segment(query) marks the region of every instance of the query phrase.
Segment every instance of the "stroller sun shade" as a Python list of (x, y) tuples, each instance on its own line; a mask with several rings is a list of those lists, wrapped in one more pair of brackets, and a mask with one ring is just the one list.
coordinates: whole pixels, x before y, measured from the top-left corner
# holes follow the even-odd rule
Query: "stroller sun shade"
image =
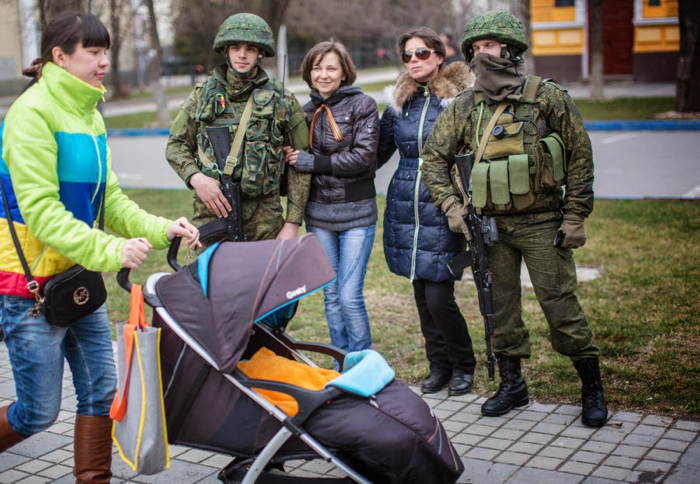
[(318, 290), (334, 279), (335, 275), (316, 237), (312, 233), (301, 237), (285, 240), (272, 240), (253, 242), (224, 242), (202, 254), (199, 260), (188, 266), (188, 270), (182, 270), (159, 279), (156, 288), (157, 295), (166, 310), (175, 315), (184, 330), (210, 353), (220, 370), (232, 373), (246, 347), (250, 336), (251, 328), (255, 321), (284, 314), (297, 300)]

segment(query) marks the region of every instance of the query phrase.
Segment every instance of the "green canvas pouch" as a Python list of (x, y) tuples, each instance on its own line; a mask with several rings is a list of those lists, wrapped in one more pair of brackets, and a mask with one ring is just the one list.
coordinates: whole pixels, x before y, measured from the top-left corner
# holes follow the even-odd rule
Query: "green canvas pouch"
[(489, 184), (491, 192), (491, 199), (494, 204), (499, 205), (505, 205), (510, 202), (510, 197), (508, 175), (508, 160), (500, 160), (498, 161), (492, 161), (489, 176)]
[(521, 195), (530, 192), (529, 179), (529, 159), (527, 154), (520, 154), (518, 155), (510, 155), (508, 158), (508, 170), (510, 189), (511, 194)]
[(552, 132), (550, 135), (540, 140), (546, 147), (547, 150), (551, 156), (552, 162), (552, 168), (554, 181), (559, 185), (562, 185), (565, 177), (565, 156), (563, 148), (564, 144), (562, 139), (558, 133)]
[(486, 206), (487, 198), (487, 183), (490, 163), (486, 162), (482, 162), (474, 165), (472, 169), (471, 178), (472, 188), (472, 204), (477, 208), (482, 208)]

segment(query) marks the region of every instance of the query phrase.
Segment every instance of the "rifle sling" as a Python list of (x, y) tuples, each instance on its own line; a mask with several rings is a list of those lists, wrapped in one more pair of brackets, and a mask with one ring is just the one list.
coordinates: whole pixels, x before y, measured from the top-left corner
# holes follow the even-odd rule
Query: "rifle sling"
[(488, 143), (488, 139), (493, 129), (496, 124), (498, 119), (505, 109), (508, 104), (506, 100), (503, 100), (497, 107), (485, 129), (480, 140), (477, 152), (475, 156), (474, 163), (475, 164), (479, 163), (481, 160), (485, 150)]
[(224, 175), (232, 176), (235, 166), (238, 164), (238, 160), (247, 128), (252, 113), (253, 95), (252, 92), (247, 101), (239, 123), (236, 131), (231, 149), (227, 158), (226, 164), (223, 171)]

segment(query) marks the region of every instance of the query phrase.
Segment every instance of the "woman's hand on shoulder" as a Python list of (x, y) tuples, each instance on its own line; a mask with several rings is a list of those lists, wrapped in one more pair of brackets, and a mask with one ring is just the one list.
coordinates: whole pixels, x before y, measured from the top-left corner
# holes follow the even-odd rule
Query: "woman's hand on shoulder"
[(191, 224), (185, 217), (180, 217), (171, 223), (167, 230), (167, 239), (172, 240), (176, 237), (182, 237), (187, 245), (191, 248), (201, 247), (201, 243), (199, 241), (199, 230)]
[(299, 150), (296, 150), (290, 146), (284, 146), (283, 148), (285, 152), (285, 162), (291, 166), (295, 166), (296, 165), (299, 152)]

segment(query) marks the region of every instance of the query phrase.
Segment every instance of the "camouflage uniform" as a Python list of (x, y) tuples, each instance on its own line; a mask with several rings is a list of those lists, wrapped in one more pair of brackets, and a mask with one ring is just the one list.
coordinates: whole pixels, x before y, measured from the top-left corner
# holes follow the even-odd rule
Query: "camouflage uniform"
[[(171, 166), (188, 185), (192, 175), (199, 173), (218, 179), (220, 174), (206, 130), (206, 126), (228, 126), (232, 143), (248, 97), (253, 95), (253, 110), (246, 132), (239, 163), (235, 167), (232, 178), (241, 185), (243, 221), (243, 229), (246, 240), (275, 239), (285, 222), (302, 223), (310, 186), (310, 174), (300, 173), (289, 167), (287, 181), (287, 211), (285, 219), (280, 199), (280, 185), (284, 169), (284, 145), (290, 145), (297, 149), (306, 149), (308, 142), (308, 130), (302, 109), (295, 97), (283, 88), (280, 82), (271, 79), (259, 65), (253, 78), (244, 79), (224, 64), (216, 68), (208, 79), (196, 86), (182, 106), (172, 125), (166, 151), (166, 157)], [(230, 17), (222, 25), (214, 44), (216, 50), (221, 51), (234, 40), (259, 45), (263, 54), (273, 55), (271, 30), (265, 39), (259, 39), (260, 23), (264, 20), (250, 14), (240, 14)], [(216, 218), (194, 192), (194, 223), (199, 226)]]
[[(549, 324), (552, 344), (555, 349), (575, 360), (598, 355), (589, 327), (575, 295), (576, 275), (571, 249), (554, 247), (553, 243), (565, 213), (585, 219), (593, 209), (593, 166), (591, 145), (580, 115), (567, 92), (553, 82), (541, 82), (537, 88), (533, 105), (523, 107), (524, 101), (513, 100), (506, 112), (518, 114), (520, 109), (531, 109), (530, 121), (522, 122), (522, 116), (502, 115), (499, 121), (509, 131), (529, 131), (532, 136), (520, 136), (511, 152), (486, 148), (482, 163), (520, 152), (528, 155), (529, 190), (523, 194), (510, 193), (508, 199), (494, 203), (493, 191), (489, 188), (485, 205), (480, 212), (496, 217), (500, 240), (488, 250), (489, 264), (492, 272), (495, 315), (494, 349), (497, 353), (520, 358), (531, 356), (528, 332), (522, 319), (520, 276), (521, 258), (525, 260), (538, 299)], [(497, 104), (482, 92), (469, 89), (460, 94), (437, 119), (423, 151), (422, 177), (438, 207), (450, 196), (460, 196), (450, 173), (453, 157), (460, 152), (477, 152), (477, 144)], [(563, 140), (568, 161), (564, 183), (566, 191), (554, 180), (551, 157), (539, 140), (554, 130)]]
[[(549, 325), (551, 342), (555, 350), (571, 358), (581, 379), (582, 423), (595, 428), (604, 425), (608, 416), (599, 367), (598, 351), (583, 312), (574, 293), (577, 283), (571, 248), (585, 244), (583, 222), (593, 209), (593, 166), (591, 145), (580, 115), (568, 94), (555, 84), (530, 75), (522, 84), (518, 66), (527, 43), (522, 23), (508, 12), (489, 12), (471, 19), (465, 27), (462, 49), (476, 75), (475, 87), (460, 94), (437, 119), (423, 150), (422, 177), (436, 204), (444, 208), (448, 216), (462, 217), (463, 212), (450, 168), (456, 154), (479, 152), (479, 144), (497, 103), (507, 105), (486, 139), (481, 160), (472, 167), (469, 190), (471, 204), (482, 214), (495, 216), (500, 239), (486, 250), (491, 272), (494, 313), (493, 347), (497, 357), (501, 381), (497, 392), (482, 404), (481, 413), (486, 416), (500, 416), (529, 402), (528, 390), (520, 368), (520, 359), (530, 356), (529, 334), (522, 319), (520, 275), (522, 259), (526, 263), (535, 292)], [(501, 41), (499, 56), (492, 55), (493, 45), (478, 40)], [(558, 235), (563, 235), (561, 247), (554, 245)]]

